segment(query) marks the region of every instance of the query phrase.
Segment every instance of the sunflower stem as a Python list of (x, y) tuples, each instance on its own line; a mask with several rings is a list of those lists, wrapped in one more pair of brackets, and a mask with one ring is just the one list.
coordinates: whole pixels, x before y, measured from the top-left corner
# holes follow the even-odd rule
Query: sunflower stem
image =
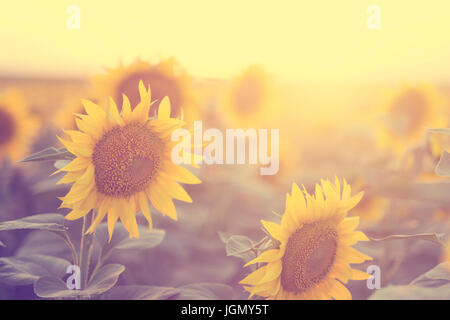
[(78, 265), (78, 257), (77, 252), (74, 245), (71, 240), (69, 236), (65, 230), (64, 232), (64, 238), (66, 243), (70, 249), (72, 253), (73, 264), (76, 265)]
[[(86, 234), (87, 222), (87, 214), (83, 218), (83, 222), (81, 238), (80, 251), (80, 261), (81, 281), (82, 289), (85, 290), (88, 284), (88, 276), (90, 261), (90, 257), (93, 245), (93, 234)], [(92, 217), (94, 216), (92, 213)]]

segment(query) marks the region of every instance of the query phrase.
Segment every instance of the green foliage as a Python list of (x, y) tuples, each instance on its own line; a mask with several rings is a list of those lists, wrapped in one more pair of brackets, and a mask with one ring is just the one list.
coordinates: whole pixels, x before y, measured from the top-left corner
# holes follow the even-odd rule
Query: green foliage
[(223, 284), (211, 283), (199, 283), (195, 284), (191, 284), (180, 287), (180, 293), (174, 299), (181, 300), (226, 300), (234, 298), (234, 293), (231, 287)]
[(226, 235), (223, 233), (219, 232), (219, 236), (221, 240), (225, 245), (226, 252), (227, 256), (231, 256), (235, 257), (240, 258), (247, 262), (259, 255), (260, 251), (264, 251), (270, 243), (269, 238), (265, 237), (256, 243), (248, 237), (241, 235)]
[(102, 294), (100, 298), (106, 300), (126, 299), (129, 300), (165, 300), (169, 299), (174, 300), (218, 300), (233, 299), (235, 296), (232, 288), (226, 285), (217, 283), (198, 283), (181, 286), (177, 288), (170, 287), (150, 286), (138, 285), (118, 286), (113, 288), (104, 294)]
[(64, 148), (60, 148), (50, 147), (28, 156), (24, 159), (23, 158), (22, 162), (43, 161), (49, 161), (68, 160), (72, 160), (76, 157), (66, 149)]
[[(44, 238), (34, 234), (29, 235), (35, 237), (31, 244), (27, 243), (28, 248), (20, 248), (17, 252), (23, 254), (19, 256), (0, 258), (0, 283), (17, 286), (33, 284), (34, 292), (38, 297), (53, 299), (96, 298), (112, 289), (116, 284), (120, 276), (125, 270), (125, 266), (118, 264), (104, 264), (111, 253), (128, 250), (142, 250), (154, 248), (163, 242), (165, 230), (154, 229), (151, 233), (147, 228), (139, 227), (140, 239), (130, 239), (128, 231), (121, 224), (116, 224), (114, 234), (110, 242), (106, 223), (100, 224), (97, 229), (93, 238), (94, 244), (99, 250), (97, 263), (89, 276), (86, 287), (81, 290), (70, 290), (64, 280), (67, 275), (67, 267), (74, 263), (51, 254), (68, 252), (63, 249), (68, 247), (72, 253), (73, 261), (77, 261), (81, 258), (91, 259), (90, 255), (85, 252), (78, 252), (72, 242), (64, 225), (64, 217), (59, 214), (41, 214), (19, 219), (0, 223), (0, 231), (22, 230), (27, 229), (41, 231), (50, 231)], [(142, 288), (130, 288), (122, 287), (109, 295), (118, 298), (122, 293), (130, 295), (130, 299), (137, 296), (150, 298), (167, 298), (179, 293), (181, 289), (167, 288), (163, 290), (158, 287)], [(24, 255), (24, 251), (29, 253), (34, 251), (46, 254), (33, 253)], [(80, 266), (83, 273), (83, 266), (90, 264), (85, 262)], [(57, 248), (48, 250), (49, 245)], [(88, 239), (85, 234), (84, 241)], [(126, 296), (121, 299), (128, 299)]]
[(414, 280), (408, 285), (391, 285), (383, 289), (378, 290), (372, 295), (370, 299), (375, 300), (393, 299), (396, 300), (446, 300), (450, 299), (450, 262), (446, 262), (438, 265), (429, 271), (420, 276)]
[(135, 300), (164, 300), (169, 299), (180, 293), (180, 289), (173, 288), (169, 287), (151, 286), (137, 285), (130, 285), (126, 286), (117, 286), (113, 288), (104, 294), (102, 294), (100, 298), (103, 300), (116, 300), (120, 299)]
[(52, 213), (48, 214), (43, 214), (35, 215), (16, 220), (0, 222), (0, 231), (12, 230), (29, 229), (35, 229), (53, 231), (64, 231), (67, 229), (64, 225), (64, 217), (60, 214), (55, 214)]
[(44, 298), (69, 298), (82, 297), (87, 298), (104, 293), (110, 289), (116, 284), (121, 273), (125, 270), (124, 266), (117, 264), (109, 264), (101, 267), (88, 284), (87, 288), (80, 290), (72, 290), (68, 289), (66, 283), (61, 279), (54, 277), (42, 277), (37, 280), (34, 285), (34, 290), (37, 296)]
[(441, 233), (440, 234), (434, 233), (419, 233), (421, 234), (403, 235), (392, 235), (382, 238), (379, 239), (375, 238), (371, 238), (371, 241), (376, 241), (376, 242), (380, 241), (395, 240), (400, 240), (413, 239), (429, 241), (440, 245), (444, 247), (446, 246), (447, 237), (445, 234)]
[(66, 260), (61, 258), (37, 254), (34, 255), (21, 257), (8, 257), (0, 258), (0, 282), (10, 285), (28, 285), (32, 284), (40, 278), (52, 276), (57, 277), (61, 277), (66, 274), (66, 269), (71, 263)]
[(160, 229), (154, 229), (150, 233), (147, 227), (139, 226), (140, 239), (130, 238), (127, 230), (121, 224), (117, 224), (110, 242), (108, 241), (109, 237), (106, 223), (102, 223), (96, 228), (95, 237), (96, 242), (103, 248), (103, 253), (115, 250), (142, 250), (154, 248), (162, 242), (165, 236), (165, 231)]

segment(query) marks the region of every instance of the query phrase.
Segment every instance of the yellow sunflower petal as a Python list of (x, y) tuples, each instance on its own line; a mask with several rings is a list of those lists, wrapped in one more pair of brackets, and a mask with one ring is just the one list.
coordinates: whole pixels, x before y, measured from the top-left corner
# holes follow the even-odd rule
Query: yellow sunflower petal
[(246, 267), (252, 264), (259, 263), (261, 263), (272, 262), (281, 258), (281, 253), (279, 249), (272, 249), (265, 251), (259, 255), (259, 256), (252, 260), (248, 262), (243, 266)]
[(352, 274), (350, 279), (355, 280), (365, 280), (369, 279), (371, 275), (365, 272), (355, 269), (351, 269), (351, 272)]
[(83, 99), (81, 101), (84, 108), (87, 114), (93, 117), (98, 119), (102, 119), (106, 117), (106, 114), (104, 110), (99, 106), (91, 101)]
[(171, 118), (170, 117), (171, 110), (171, 106), (170, 101), (168, 97), (164, 97), (160, 103), (158, 111), (158, 119), (162, 119), (162, 120)]
[(82, 157), (91, 157), (93, 150), (88, 146), (80, 144), (77, 144), (63, 139), (59, 137), (57, 137), (59, 141), (63, 144), (66, 149), (73, 154)]
[(88, 234), (92, 233), (94, 231), (104, 218), (107, 212), (108, 208), (106, 203), (107, 201), (105, 200), (100, 204), (99, 209), (95, 217), (93, 222), (86, 232)]
[(201, 180), (196, 177), (195, 175), (185, 168), (178, 165), (176, 165), (170, 161), (166, 161), (164, 165), (166, 169), (165, 171), (167, 175), (168, 175), (178, 182), (189, 184), (197, 184), (201, 183)]
[(264, 276), (266, 272), (267, 267), (266, 266), (262, 266), (264, 267), (259, 268), (248, 275), (242, 280), (239, 282), (240, 284), (257, 285)]
[(84, 216), (90, 212), (90, 209), (75, 209), (77, 210), (72, 210), (70, 213), (65, 216), (65, 219), (70, 220), (76, 220)]
[(126, 120), (128, 120), (131, 116), (132, 112), (131, 110), (131, 106), (130, 102), (128, 98), (124, 93), (122, 96), (123, 97), (122, 112), (122, 117)]
[(330, 294), (334, 299), (339, 300), (351, 300), (352, 298), (352, 296), (349, 290), (343, 285), (338, 281), (335, 281), (334, 285), (329, 289), (331, 290)]
[(339, 238), (339, 241), (343, 244), (349, 246), (353, 245), (360, 241), (370, 241), (370, 240), (363, 232), (359, 231), (357, 231), (350, 233), (346, 234), (342, 234)]
[(72, 172), (79, 171), (86, 169), (90, 164), (90, 163), (89, 159), (83, 158), (78, 157), (73, 160), (65, 166), (62, 168), (56, 171), (51, 175), (53, 175), (62, 171)]
[(355, 216), (353, 217), (347, 217), (341, 221), (341, 222), (338, 226), (338, 230), (342, 233), (349, 233), (353, 232), (355, 228), (359, 225), (360, 218), (359, 216)]
[(364, 254), (351, 247), (345, 247), (345, 246), (340, 249), (341, 254), (346, 258), (349, 263), (361, 263), (368, 260), (372, 260), (373, 259), (369, 256)]
[(277, 224), (273, 222), (262, 220), (261, 221), (261, 222), (266, 230), (269, 232), (272, 237), (281, 242), (283, 242), (286, 240), (286, 236), (283, 232), (283, 230), (280, 225)]
[(168, 180), (166, 175), (166, 179), (158, 179), (158, 185), (160, 185), (170, 196), (172, 198), (182, 201), (190, 203), (192, 203), (192, 199), (182, 186), (180, 185), (176, 182), (170, 179), (169, 178)]
[(109, 211), (107, 215), (107, 223), (109, 236), (109, 240), (110, 242), (114, 231), (115, 222), (116, 223), (119, 217), (119, 213), (118, 213), (117, 209), (112, 206)]
[(149, 231), (152, 231), (153, 226), (149, 207), (148, 203), (148, 199), (146, 193), (144, 192), (140, 192), (138, 195), (139, 206), (141, 210), (149, 225)]
[(277, 260), (269, 263), (265, 266), (267, 267), (266, 272), (264, 276), (260, 281), (259, 283), (263, 283), (271, 281), (279, 277), (281, 273), (282, 269), (282, 262), (281, 260)]
[(115, 102), (112, 98), (113, 97), (108, 97), (108, 115), (111, 121), (115, 124), (122, 126), (124, 125), (124, 122), (122, 118), (119, 113), (117, 106)]
[(175, 207), (172, 201), (169, 196), (165, 195), (161, 190), (161, 189), (154, 185), (151, 185), (147, 193), (149, 197), (151, 202), (156, 209), (162, 213), (167, 215), (174, 220), (178, 220), (177, 215)]

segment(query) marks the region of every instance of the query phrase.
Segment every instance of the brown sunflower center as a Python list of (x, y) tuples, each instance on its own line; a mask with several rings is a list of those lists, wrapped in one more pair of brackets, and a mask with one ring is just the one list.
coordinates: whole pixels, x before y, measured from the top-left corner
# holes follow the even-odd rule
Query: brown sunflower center
[(247, 79), (240, 84), (236, 90), (233, 97), (234, 105), (238, 112), (246, 114), (251, 113), (256, 111), (263, 101), (264, 89), (262, 83), (257, 77), (252, 77)]
[(14, 135), (15, 131), (16, 130), (14, 121), (11, 115), (5, 111), (1, 108), (0, 109), (0, 145), (4, 144), (11, 140), (11, 139)]
[(281, 285), (287, 291), (299, 293), (320, 282), (326, 276), (334, 262), (337, 246), (337, 231), (332, 225), (321, 221), (307, 224), (300, 228), (290, 237), (286, 246), (286, 250), (282, 260)]
[[(146, 72), (141, 72), (133, 73), (121, 82), (117, 89), (117, 101), (121, 101), (123, 92), (129, 99), (133, 108), (140, 102), (140, 97), (138, 89), (138, 85), (141, 79), (146, 87), (150, 86), (151, 88), (152, 100), (156, 100), (160, 101), (166, 96), (170, 98), (171, 106), (171, 117), (177, 117), (180, 115), (181, 95), (179, 86), (173, 79), (157, 71), (150, 71)], [(154, 115), (159, 104), (158, 102), (152, 105), (150, 109), (150, 116)]]
[(391, 114), (396, 118), (396, 127), (400, 134), (410, 134), (417, 126), (421, 124), (426, 117), (427, 109), (427, 103), (426, 99), (422, 93), (416, 90), (411, 89), (411, 90), (405, 92), (397, 98), (391, 110)]
[(95, 180), (98, 191), (103, 194), (115, 197), (126, 197), (143, 190), (147, 187), (159, 169), (161, 161), (161, 155), (164, 145), (162, 140), (144, 124), (136, 123), (132, 123), (122, 127), (116, 127), (108, 132), (99, 140), (94, 149), (92, 158), (95, 170)]

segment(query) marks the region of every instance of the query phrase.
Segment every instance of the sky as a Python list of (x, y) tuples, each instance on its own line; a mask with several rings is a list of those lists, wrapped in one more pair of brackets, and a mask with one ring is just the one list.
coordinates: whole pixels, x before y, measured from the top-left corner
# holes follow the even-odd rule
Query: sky
[[(153, 61), (173, 55), (193, 76), (219, 78), (235, 75), (248, 65), (259, 64), (276, 76), (304, 83), (319, 83), (344, 84), (399, 81), (450, 82), (450, 1), (446, 0), (371, 0), (318, 1), (286, 0), (271, 1), (261, 0), (225, 0), (103, 1), (69, 0), (18, 0), (0, 4), (0, 75), (51, 77), (75, 77), (86, 76), (100, 72), (106, 67), (116, 67), (120, 61), (128, 63), (137, 58)], [(369, 4), (380, 7), (380, 30), (370, 30), (367, 26)], [(70, 14), (67, 10), (71, 4), (80, 7), (80, 29), (66, 28)]]

